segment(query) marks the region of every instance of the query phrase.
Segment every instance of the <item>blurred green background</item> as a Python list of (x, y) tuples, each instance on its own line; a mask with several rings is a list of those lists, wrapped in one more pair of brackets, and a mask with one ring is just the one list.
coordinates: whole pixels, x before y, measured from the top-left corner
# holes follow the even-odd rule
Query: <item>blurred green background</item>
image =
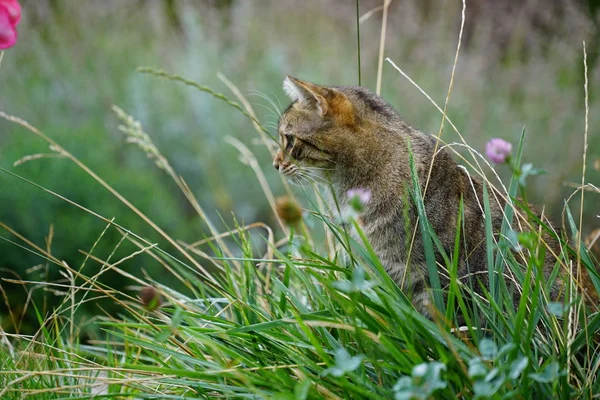
[[(276, 194), (283, 191), (268, 154), (248, 120), (225, 103), (191, 88), (135, 72), (138, 66), (160, 67), (236, 98), (216, 76), (221, 71), (247, 96), (264, 125), (276, 124), (277, 118), (262, 92), (284, 108), (288, 102), (280, 86), (286, 74), (328, 85), (357, 85), (356, 4), (354, 0), (234, 0), (224, 1), (192, 0), (87, 0), (22, 0), (23, 14), (17, 46), (6, 51), (0, 67), (0, 110), (27, 120), (72, 152), (174, 237), (190, 242), (203, 238), (207, 230), (170, 178), (135, 147), (126, 144), (110, 105), (116, 104), (136, 118), (221, 228), (232, 222), (232, 212), (243, 222), (263, 221), (275, 226), (268, 204), (250, 168), (239, 161), (238, 151), (223, 140), (232, 135), (253, 149)], [(497, 136), (515, 143), (526, 125), (525, 160), (548, 172), (529, 181), (530, 201), (542, 205), (558, 220), (565, 200), (581, 180), (584, 121), (583, 63), (582, 41), (587, 43), (590, 86), (589, 138), (587, 182), (600, 186), (599, 96), (600, 81), (598, 0), (469, 0), (465, 34), (448, 113), (469, 144), (482, 152), (486, 141)], [(442, 106), (448, 87), (460, 25), (460, 0), (397, 0), (390, 4), (385, 53)], [(2, 171), (0, 175), (0, 221), (77, 268), (102, 231), (106, 223)], [(98, 213), (163, 246), (163, 241), (139, 218), (67, 159), (45, 158), (12, 165), (26, 155), (50, 152), (46, 144), (25, 129), (2, 120), (0, 124), (0, 165)], [(63, 293), (29, 285), (23, 286), (0, 280), (3, 299), (0, 303), (1, 324), (4, 330), (28, 332), (37, 326), (30, 300), (34, 299), (43, 315), (59, 300)], [(392, 67), (384, 63), (382, 94), (412, 126), (436, 134), (442, 118), (429, 101)], [(65, 282), (57, 267), (7, 241), (0, 240), (0, 278)], [(363, 86), (375, 87), (382, 14), (376, 10), (360, 24)], [(584, 210), (584, 231), (600, 226), (598, 194), (588, 193)], [(149, 257), (140, 256), (122, 266), (132, 274), (158, 274), (160, 270)], [(93, 251), (96, 256), (106, 259), (122, 236), (111, 228)], [(360, 1), (360, 15), (381, 5), (383, 1)], [(100, 310), (94, 301), (83, 310), (83, 323)], [(124, 243), (113, 257), (113, 261), (134, 251), (134, 246)], [(94, 275), (100, 264), (89, 260), (82, 273)], [(118, 289), (118, 275), (109, 273), (102, 278)], [(446, 141), (458, 140), (447, 126), (443, 136)], [(0, 237), (23, 243), (3, 229)], [(574, 199), (571, 211), (578, 213), (579, 196)], [(114, 313), (107, 302), (102, 308)]]

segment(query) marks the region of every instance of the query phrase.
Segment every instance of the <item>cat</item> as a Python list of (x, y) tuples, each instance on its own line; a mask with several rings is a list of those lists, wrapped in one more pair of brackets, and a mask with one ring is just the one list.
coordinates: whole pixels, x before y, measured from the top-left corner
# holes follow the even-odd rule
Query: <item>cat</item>
[[(455, 162), (449, 150), (437, 143), (437, 138), (419, 131), (408, 125), (388, 103), (365, 87), (357, 86), (322, 86), (287, 76), (284, 82), (284, 90), (293, 102), (279, 119), (278, 132), (281, 143), (273, 162), (275, 168), (288, 177), (298, 179), (309, 179), (316, 174), (327, 181), (340, 208), (348, 207), (348, 190), (359, 188), (370, 192), (371, 198), (359, 215), (358, 222), (389, 275), (409, 297), (417, 310), (430, 317), (435, 313), (424, 249), (420, 230), (413, 236), (413, 230), (417, 224), (417, 209), (408, 191), (412, 184), (408, 146), (410, 142), (427, 218), (448, 256), (454, 252), (459, 205), (462, 197), (464, 210), (457, 277), (464, 283), (470, 282), (476, 292), (482, 293), (479, 282), (488, 290), (488, 277), (485, 218), (483, 211), (483, 184), (479, 177), (472, 176)], [(544, 233), (547, 248), (543, 270), (545, 280), (549, 278), (561, 251), (558, 241)], [(504, 216), (505, 200), (492, 194), (490, 189), (490, 212), (492, 229), (498, 238)], [(448, 287), (449, 277), (440, 251), (435, 253), (442, 288)], [(564, 289), (563, 274), (558, 274), (550, 294), (556, 300)], [(528, 223), (522, 215), (517, 217), (519, 224)], [(435, 160), (431, 163), (435, 151)]]

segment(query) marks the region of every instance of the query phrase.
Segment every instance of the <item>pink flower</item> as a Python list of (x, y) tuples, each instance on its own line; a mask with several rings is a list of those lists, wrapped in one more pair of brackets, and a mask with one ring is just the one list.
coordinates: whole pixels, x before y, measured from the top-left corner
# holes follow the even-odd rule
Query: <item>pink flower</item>
[(349, 204), (355, 211), (362, 211), (367, 204), (371, 198), (371, 194), (370, 190), (366, 189), (356, 188), (358, 189), (351, 189), (347, 191), (347, 195)]
[(500, 138), (494, 138), (487, 142), (486, 147), (486, 155), (493, 163), (497, 164), (501, 164), (505, 162), (510, 155), (512, 148), (512, 144)]
[(17, 24), (19, 23), (21, 16), (21, 8), (17, 0), (0, 0), (0, 50), (2, 50), (11, 47), (16, 43), (18, 35), (16, 29)]

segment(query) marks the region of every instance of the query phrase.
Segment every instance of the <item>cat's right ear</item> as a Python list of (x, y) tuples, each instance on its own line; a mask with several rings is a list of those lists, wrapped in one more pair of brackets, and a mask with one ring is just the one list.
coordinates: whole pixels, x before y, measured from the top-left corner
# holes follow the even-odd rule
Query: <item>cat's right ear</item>
[(329, 105), (326, 99), (328, 93), (328, 89), (317, 85), (288, 76), (287, 76), (283, 84), (283, 89), (291, 100), (312, 104), (316, 106), (320, 114), (323, 116), (329, 111)]

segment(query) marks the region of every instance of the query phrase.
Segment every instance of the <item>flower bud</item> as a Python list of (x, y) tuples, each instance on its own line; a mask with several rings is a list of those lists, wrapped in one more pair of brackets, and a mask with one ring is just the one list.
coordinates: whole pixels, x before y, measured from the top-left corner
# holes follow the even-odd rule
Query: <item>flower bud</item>
[(371, 198), (371, 194), (370, 190), (366, 189), (357, 188), (355, 189), (351, 189), (347, 191), (348, 203), (354, 211), (358, 212), (363, 211), (366, 206), (369, 202)]
[(512, 150), (512, 144), (500, 138), (494, 138), (487, 142), (486, 147), (486, 155), (493, 163), (497, 164), (501, 164), (506, 162), (509, 157)]

